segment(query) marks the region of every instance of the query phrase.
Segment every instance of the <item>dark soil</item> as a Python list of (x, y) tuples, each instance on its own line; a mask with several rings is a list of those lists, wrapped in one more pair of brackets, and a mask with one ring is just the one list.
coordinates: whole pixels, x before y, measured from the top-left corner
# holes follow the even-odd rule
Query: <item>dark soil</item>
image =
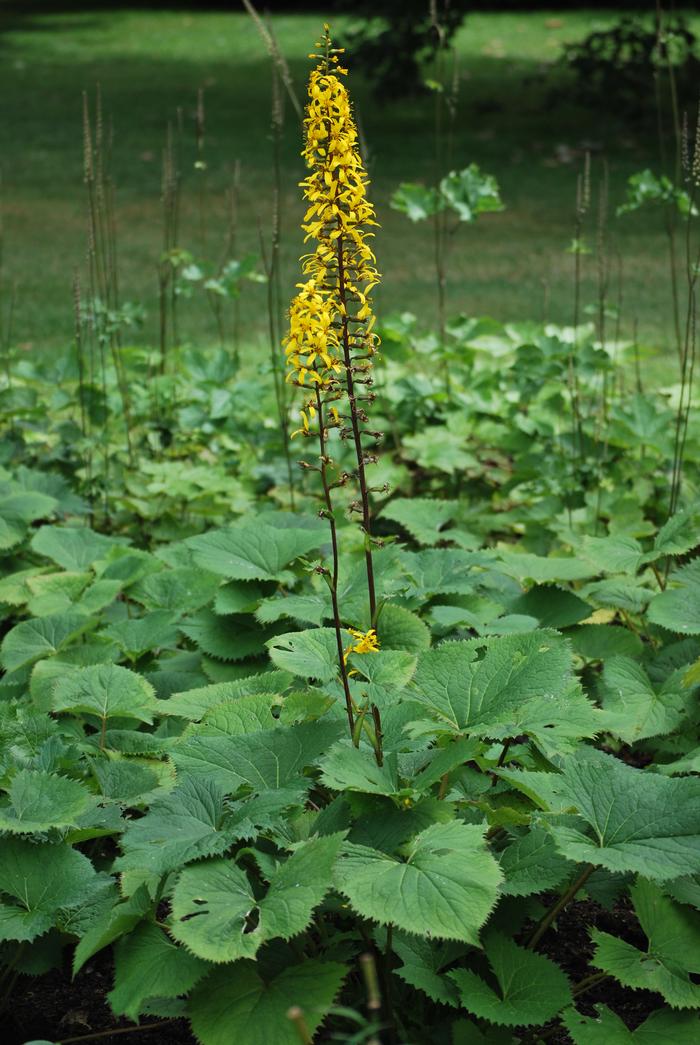
[[(624, 896), (610, 911), (590, 899), (572, 902), (558, 917), (554, 927), (550, 927), (537, 946), (538, 952), (545, 954), (557, 963), (575, 984), (600, 971), (589, 964), (594, 948), (590, 939), (590, 930), (594, 927), (618, 937), (641, 949), (646, 949), (647, 943), (628, 898)], [(625, 988), (612, 978), (606, 978), (576, 998), (576, 1007), (583, 1015), (596, 1016), (595, 1006), (602, 1004), (614, 1011), (625, 1023), (630, 1030), (634, 1030), (654, 1011), (666, 1005), (662, 997), (649, 991)], [(547, 1027), (546, 1041), (550, 1045), (572, 1045), (572, 1039), (565, 1030), (554, 1022)]]
[[(122, 1032), (98, 1038), (95, 1045), (167, 1045), (196, 1045), (196, 1040), (190, 1032), (187, 1019), (163, 1021), (156, 1017), (143, 1017), (141, 1029), (129, 1021), (114, 1019), (105, 996), (114, 987), (110, 953), (107, 949), (88, 962), (75, 979), (71, 979), (69, 967), (38, 977), (21, 976), (13, 993), (10, 1013), (3, 1021), (3, 1045), (21, 1045), (35, 1039), (61, 1042), (113, 1028), (121, 1028)], [(150, 1031), (144, 1028), (150, 1022), (155, 1025)]]

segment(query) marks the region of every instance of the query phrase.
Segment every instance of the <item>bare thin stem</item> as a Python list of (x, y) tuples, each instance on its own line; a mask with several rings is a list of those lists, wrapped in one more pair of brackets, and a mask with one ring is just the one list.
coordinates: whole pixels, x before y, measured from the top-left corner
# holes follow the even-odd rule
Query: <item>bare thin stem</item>
[(533, 949), (561, 911), (565, 908), (583, 886), (594, 870), (594, 865), (586, 864), (575, 880), (546, 913), (527, 942), (528, 949)]

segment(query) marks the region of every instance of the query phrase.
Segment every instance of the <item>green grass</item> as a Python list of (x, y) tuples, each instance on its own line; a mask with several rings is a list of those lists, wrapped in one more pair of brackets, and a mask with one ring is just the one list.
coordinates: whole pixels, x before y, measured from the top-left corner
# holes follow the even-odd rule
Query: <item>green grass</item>
[[(118, 11), (18, 18), (0, 37), (0, 89), (3, 100), (0, 136), (5, 236), (5, 280), (19, 285), (14, 338), (27, 348), (65, 344), (72, 331), (71, 282), (75, 268), (84, 268), (86, 223), (81, 172), (81, 92), (99, 83), (114, 128), (113, 171), (117, 185), (122, 296), (143, 301), (148, 311), (146, 337), (156, 339), (156, 265), (162, 236), (159, 199), (160, 157), (166, 121), (182, 109), (184, 193), (182, 246), (216, 258), (223, 239), (225, 189), (234, 160), (242, 161), (241, 249), (257, 250), (259, 222), (267, 228), (271, 187), (269, 127), (269, 64), (256, 30), (244, 14)], [(570, 322), (572, 311), (572, 257), (564, 252), (571, 239), (576, 176), (586, 140), (597, 143), (593, 161), (594, 190), (601, 176), (603, 154), (609, 163), (611, 207), (621, 201), (627, 175), (644, 166), (658, 167), (654, 135), (627, 127), (613, 113), (586, 112), (554, 97), (560, 75), (551, 69), (564, 43), (614, 21), (615, 13), (470, 14), (457, 42), (463, 79), (454, 158), (458, 167), (474, 161), (499, 178), (507, 210), (459, 230), (451, 257), (450, 310), (510, 319), (547, 317), (559, 322)], [(382, 227), (376, 246), (384, 281), (376, 296), (380, 311), (411, 309), (428, 323), (434, 319), (432, 244), (428, 226), (413, 226), (387, 204), (398, 181), (432, 178), (431, 99), (381, 105), (372, 100), (358, 73), (350, 78), (369, 152), (374, 197)], [(628, 218), (610, 225), (624, 264), (623, 330), (629, 334), (636, 319), (642, 337), (667, 348), (671, 337), (665, 240), (658, 222)], [(299, 127), (288, 107), (284, 149), (284, 233), (285, 287), (293, 287), (301, 244), (297, 226), (303, 209), (297, 186), (302, 171)], [(317, 16), (278, 16), (274, 27), (301, 95), (308, 64), (306, 54), (320, 28)], [(205, 86), (207, 121), (204, 243), (199, 230), (199, 186), (194, 168), (194, 108), (198, 86)], [(258, 341), (265, 331), (264, 288), (250, 285), (241, 304), (245, 340)], [(212, 340), (215, 329), (205, 308), (186, 305), (185, 334), (201, 341)], [(583, 304), (595, 300), (595, 260), (586, 261)], [(574, 151), (571, 164), (557, 159), (557, 145)]]

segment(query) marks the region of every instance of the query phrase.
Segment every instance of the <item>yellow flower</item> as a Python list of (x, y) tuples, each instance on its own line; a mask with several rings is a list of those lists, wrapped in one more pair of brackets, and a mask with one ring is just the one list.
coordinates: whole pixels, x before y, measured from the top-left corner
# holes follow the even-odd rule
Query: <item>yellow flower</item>
[(347, 663), (348, 658), (351, 653), (364, 654), (371, 653), (379, 651), (379, 643), (375, 629), (371, 629), (365, 633), (357, 629), (351, 628), (347, 628), (348, 631), (355, 641), (348, 646), (344, 653), (344, 663)]
[(366, 240), (374, 234), (368, 229), (377, 225), (374, 208), (367, 197), (368, 177), (359, 151), (358, 134), (346, 88), (340, 77), (347, 72), (338, 65), (337, 54), (330, 48), (329, 27), (325, 27), (325, 55), (315, 55), (320, 61), (310, 76), (305, 124), (306, 143), (303, 155), (311, 172), (301, 183), (308, 206), (302, 226), (308, 240), (317, 241), (316, 250), (303, 259), (304, 271), (333, 303), (342, 333), (345, 363), (360, 354), (363, 369), (370, 369), (369, 360), (376, 350), (378, 339), (372, 330), (374, 320), (369, 293), (379, 281), (375, 257)]

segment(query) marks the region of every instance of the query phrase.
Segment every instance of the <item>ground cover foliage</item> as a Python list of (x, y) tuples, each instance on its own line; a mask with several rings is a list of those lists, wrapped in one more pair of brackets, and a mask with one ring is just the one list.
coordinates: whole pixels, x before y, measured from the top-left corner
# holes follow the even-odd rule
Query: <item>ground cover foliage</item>
[[(680, 346), (682, 383), (660, 392), (646, 388), (636, 345), (605, 333), (604, 317), (569, 327), (454, 317), (435, 335), (408, 313), (372, 326), (370, 292), (377, 276), (366, 237), (373, 218), (351, 112), (326, 39), (310, 88), (306, 230), (312, 242), (285, 343), (291, 381), (302, 389), (299, 438), (290, 442), (278, 363), (253, 367), (225, 348), (198, 351), (172, 339), (155, 349), (127, 343), (130, 318), (97, 297), (79, 305), (76, 344), (61, 357), (12, 359), (1, 391), (0, 642), (0, 948), (5, 1009), (28, 981), (69, 965), (76, 979), (107, 954), (112, 968), (111, 1011), (134, 1030), (182, 1019), (202, 1045), (291, 1045), (297, 1041), (478, 1043), (696, 1040), (700, 999), (700, 753), (699, 478), (700, 428), (689, 399), (695, 342)], [(458, 176), (462, 211), (483, 186), (495, 202), (498, 188), (469, 167)], [(572, 962), (561, 939), (576, 904), (584, 917), (582, 953)], [(328, 162), (323, 107), (328, 103), (339, 163)], [(89, 349), (81, 342), (84, 313), (93, 334)]]

